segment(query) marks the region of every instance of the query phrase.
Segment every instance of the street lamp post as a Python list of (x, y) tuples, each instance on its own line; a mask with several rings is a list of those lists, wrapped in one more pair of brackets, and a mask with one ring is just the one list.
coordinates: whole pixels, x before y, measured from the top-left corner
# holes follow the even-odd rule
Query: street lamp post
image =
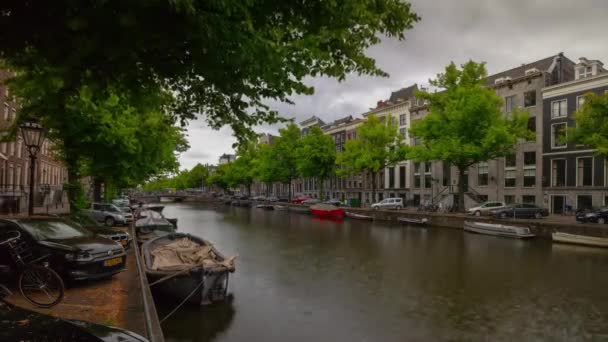
[(28, 203), (28, 215), (33, 216), (34, 200), (35, 178), (35, 165), (38, 153), (45, 138), (46, 131), (39, 123), (32, 121), (22, 123), (19, 127), (24, 141), (24, 144), (28, 151), (30, 160), (30, 187)]

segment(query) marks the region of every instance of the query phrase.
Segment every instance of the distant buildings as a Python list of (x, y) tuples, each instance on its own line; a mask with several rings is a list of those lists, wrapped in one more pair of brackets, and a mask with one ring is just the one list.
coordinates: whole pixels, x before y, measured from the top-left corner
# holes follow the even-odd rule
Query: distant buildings
[(222, 154), (219, 158), (218, 163), (219, 165), (226, 164), (232, 162), (236, 159), (236, 155), (234, 154)]

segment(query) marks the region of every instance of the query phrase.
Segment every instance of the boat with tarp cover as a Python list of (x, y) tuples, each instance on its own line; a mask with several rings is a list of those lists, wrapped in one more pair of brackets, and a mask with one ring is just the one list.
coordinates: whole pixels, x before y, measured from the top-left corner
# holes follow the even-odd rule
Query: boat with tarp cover
[(374, 220), (374, 217), (372, 216), (360, 214), (348, 211), (346, 211), (345, 214), (348, 218), (360, 220), (366, 220), (370, 221)]
[(566, 233), (558, 232), (553, 232), (552, 237), (553, 241), (563, 243), (590, 246), (604, 248), (608, 248), (608, 238), (597, 237)]
[(151, 287), (155, 292), (178, 299), (182, 302), (193, 303), (199, 305), (204, 305), (224, 299), (227, 294), (229, 274), (235, 271), (235, 257), (227, 258), (221, 253), (208, 241), (193, 235), (181, 233), (172, 233), (146, 241), (141, 247), (144, 260), (144, 267)]

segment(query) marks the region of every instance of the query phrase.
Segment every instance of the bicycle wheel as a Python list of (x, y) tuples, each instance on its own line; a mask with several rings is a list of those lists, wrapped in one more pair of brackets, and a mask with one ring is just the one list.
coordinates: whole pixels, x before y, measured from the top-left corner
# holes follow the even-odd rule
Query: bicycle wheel
[(56, 272), (49, 268), (38, 265), (28, 265), (19, 276), (18, 285), (21, 294), (31, 303), (39, 307), (48, 308), (57, 304), (63, 299), (64, 293), (64, 284), (62, 279)]

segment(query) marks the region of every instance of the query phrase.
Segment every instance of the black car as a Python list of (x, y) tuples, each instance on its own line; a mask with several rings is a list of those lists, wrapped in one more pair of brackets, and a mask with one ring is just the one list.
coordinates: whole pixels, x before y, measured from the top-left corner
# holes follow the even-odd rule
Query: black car
[(604, 207), (606, 208), (601, 208), (590, 211), (581, 211), (576, 214), (576, 220), (580, 222), (586, 223), (590, 222), (594, 223), (605, 224), (608, 220), (608, 207)]
[(515, 218), (535, 218), (539, 219), (549, 215), (548, 209), (536, 206), (532, 204), (511, 204), (502, 208), (489, 211), (492, 215), (497, 218), (506, 218), (510, 217)]
[(337, 199), (331, 199), (323, 202), (324, 204), (328, 204), (333, 205), (339, 207), (343, 206), (343, 202)]
[[(0, 341), (83, 341), (90, 342), (97, 341), (116, 342), (120, 341), (127, 342), (144, 342), (149, 340), (135, 333), (118, 328), (95, 324), (88, 322), (76, 320), (66, 320), (38, 313), (21, 308), (8, 303), (0, 298)], [(0, 289), (2, 298), (8, 294)]]
[[(28, 218), (0, 219), (0, 232), (18, 230), (31, 247), (35, 256), (47, 255), (51, 267), (67, 280), (83, 280), (109, 277), (125, 270), (126, 262), (126, 254), (124, 248), (118, 243), (98, 235), (74, 222), (52, 217), (33, 217)], [(0, 264), (10, 264), (6, 255), (0, 254)]]

